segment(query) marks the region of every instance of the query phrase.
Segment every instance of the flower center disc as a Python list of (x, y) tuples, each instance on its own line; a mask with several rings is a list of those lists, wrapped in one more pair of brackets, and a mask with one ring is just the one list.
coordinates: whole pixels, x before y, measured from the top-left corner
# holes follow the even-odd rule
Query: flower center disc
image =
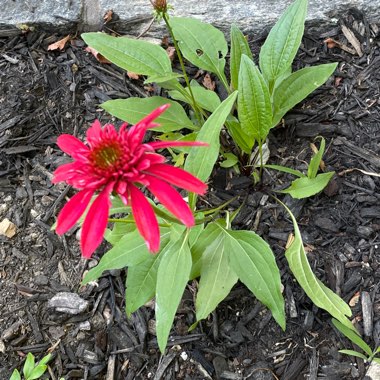
[(107, 145), (103, 145), (94, 149), (90, 155), (90, 159), (97, 168), (102, 169), (109, 169), (113, 168), (118, 161), (122, 154), (122, 149), (118, 143), (108, 143)]

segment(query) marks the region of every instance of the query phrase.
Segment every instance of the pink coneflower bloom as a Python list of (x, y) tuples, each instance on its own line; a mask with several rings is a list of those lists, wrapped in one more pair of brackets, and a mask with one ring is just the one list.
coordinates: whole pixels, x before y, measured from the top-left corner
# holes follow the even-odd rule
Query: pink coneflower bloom
[(98, 194), (90, 206), (82, 226), (81, 239), (81, 250), (84, 257), (89, 258), (101, 243), (108, 221), (111, 193), (118, 194), (126, 205), (130, 206), (138, 229), (151, 252), (158, 252), (160, 243), (159, 226), (153, 209), (140, 188), (144, 186), (158, 199), (161, 204), (185, 225), (189, 227), (194, 226), (194, 216), (188, 205), (171, 185), (176, 186), (197, 194), (204, 194), (207, 188), (205, 184), (188, 172), (164, 163), (165, 157), (155, 152), (156, 149), (180, 146), (204, 146), (208, 144), (197, 142), (186, 142), (170, 141), (142, 143), (147, 129), (159, 126), (152, 122), (170, 106), (165, 105), (158, 108), (138, 123), (128, 129), (127, 124), (123, 124), (118, 132), (112, 124), (107, 124), (103, 128), (97, 119), (88, 130), (86, 135), (87, 145), (71, 135), (61, 135), (57, 140), (58, 146), (75, 160), (71, 163), (62, 165), (54, 173), (53, 183), (64, 181), (79, 190), (62, 209), (58, 217), (56, 232), (61, 235), (74, 226), (85, 211), (94, 195)]

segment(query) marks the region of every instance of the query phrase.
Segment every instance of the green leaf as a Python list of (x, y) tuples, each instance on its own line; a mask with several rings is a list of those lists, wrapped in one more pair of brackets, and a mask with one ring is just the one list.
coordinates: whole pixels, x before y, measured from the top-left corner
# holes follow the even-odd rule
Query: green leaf
[(284, 300), (281, 291), (281, 282), (280, 273), (275, 261), (275, 258), (268, 244), (262, 238), (252, 231), (239, 231), (223, 229), (225, 236), (225, 248), (229, 255), (230, 266), (244, 284), (249, 288), (256, 298), (270, 309), (274, 318), (281, 327), (285, 329), (285, 321)]
[(144, 260), (137, 265), (129, 267), (126, 280), (125, 300), (126, 302), (126, 311), (129, 316), (140, 307), (153, 298), (156, 290), (156, 282), (159, 263), (163, 253), (166, 249), (165, 247), (160, 254), (146, 256)]
[(272, 127), (276, 126), (281, 120), (286, 113), (324, 83), (325, 83), (334, 71), (338, 63), (331, 63), (310, 67), (304, 68), (293, 73), (287, 77), (275, 88), (273, 96), (273, 114)]
[[(105, 270), (121, 269), (127, 266), (131, 266), (136, 265), (146, 260), (151, 255), (148, 250), (144, 241), (139, 232), (136, 230), (123, 236), (101, 259), (98, 265), (88, 272), (83, 280), (83, 284), (86, 284), (99, 278)], [(171, 231), (167, 228), (162, 228), (161, 233), (161, 244), (165, 245), (165, 240), (169, 239)]]
[(307, 11), (307, 0), (297, 0), (289, 6), (270, 32), (266, 40), (261, 49), (259, 57), (259, 62), (260, 68), (269, 85), (270, 93), (273, 90), (276, 79), (285, 71), (290, 67), (297, 52), (300, 45), (304, 30), (304, 24)]
[(130, 207), (125, 205), (119, 196), (112, 196), (111, 199), (111, 207), (109, 213), (109, 215), (117, 214), (121, 213), (126, 214), (131, 212), (131, 208)]
[(372, 358), (372, 362), (373, 361), (377, 363), (380, 364), (380, 358)]
[(9, 380), (21, 380), (21, 376), (18, 370), (17, 369), (13, 369), (15, 370), (13, 371), (11, 376)]
[(353, 343), (359, 347), (369, 356), (373, 354), (372, 350), (368, 344), (354, 331), (353, 330), (348, 328), (336, 319), (332, 319), (332, 322), (335, 327), (345, 336)]
[(228, 46), (223, 33), (211, 25), (193, 18), (175, 17), (171, 17), (170, 20), (174, 35), (178, 42), (179, 47), (184, 57), (196, 66), (200, 68), (214, 73), (224, 78), (225, 56), (228, 50)]
[[(210, 112), (214, 112), (216, 108), (220, 105), (221, 102), (218, 96), (214, 91), (208, 90), (203, 87), (199, 86), (191, 86), (192, 91), (195, 99), (197, 103), (201, 108)], [(187, 92), (188, 96), (186, 97), (178, 91), (170, 91), (169, 96), (176, 100), (182, 101), (191, 104), (191, 99), (189, 89), (185, 88), (186, 93)]]
[(348, 350), (344, 349), (345, 350), (340, 350), (337, 352), (344, 354), (357, 357), (363, 359), (364, 361), (368, 361), (368, 358), (364, 355), (356, 351), (352, 350)]
[[(195, 141), (197, 136), (197, 132), (188, 133), (184, 135), (178, 132), (171, 132), (163, 134), (162, 134), (156, 137), (160, 140), (163, 141)], [(188, 153), (191, 151), (192, 147), (173, 147), (169, 149), (178, 152)]]
[(229, 153), (224, 153), (223, 156), (226, 159), (220, 163), (220, 166), (224, 168), (228, 168), (232, 167), (238, 163), (239, 162), (238, 158), (235, 154)]
[(116, 37), (103, 33), (85, 33), (80, 35), (87, 44), (96, 50), (106, 58), (116, 65), (124, 69), (141, 75), (156, 76), (171, 74), (172, 70), (170, 60), (165, 50), (161, 47), (146, 41), (122, 37)]
[(232, 25), (230, 35), (231, 41), (230, 64), (230, 68), (231, 84), (233, 89), (238, 89), (238, 79), (240, 67), (240, 63), (242, 55), (244, 54), (252, 60), (252, 54), (247, 41), (243, 34), (240, 30), (236, 25)]
[(102, 104), (101, 107), (112, 115), (131, 124), (135, 124), (148, 115), (155, 109), (166, 104), (170, 104), (170, 107), (163, 113), (155, 121), (162, 126), (156, 128), (152, 128), (152, 130), (163, 132), (168, 132), (183, 129), (181, 128), (195, 129), (195, 127), (191, 121), (187, 116), (185, 111), (179, 103), (163, 97), (157, 96), (143, 99), (139, 98), (134, 98), (110, 100)]
[(239, 147), (243, 151), (248, 154), (250, 154), (252, 150), (255, 140), (253, 136), (249, 135), (243, 130), (239, 121), (233, 116), (229, 115), (226, 121), (226, 126), (229, 133), (234, 141)]
[[(134, 223), (130, 223), (116, 222), (112, 230), (106, 230), (104, 237), (108, 242), (114, 246), (117, 243), (122, 239), (125, 235), (130, 233), (136, 229), (136, 225)], [(133, 221), (133, 216), (129, 215), (127, 219)]]
[(203, 254), (214, 239), (216, 239), (220, 233), (216, 227), (215, 229), (215, 224), (220, 224), (225, 227), (225, 221), (221, 219), (215, 222), (211, 223), (210, 222), (200, 235), (198, 239), (195, 244), (191, 247), (192, 261), (192, 268), (190, 276), (190, 280), (200, 276), (201, 272), (202, 260), (202, 256)]
[(155, 83), (162, 83), (171, 81), (171, 80), (183, 77), (183, 75), (177, 73), (171, 72), (173, 73), (168, 73), (164, 75), (154, 75), (147, 78), (144, 82), (144, 84)]
[[(191, 228), (189, 234), (189, 245), (191, 249), (194, 245), (195, 245), (198, 240), (204, 229), (204, 224), (198, 224)], [(205, 218), (203, 217), (205, 216), (201, 213), (197, 213), (196, 218), (196, 220)]]
[(254, 137), (256, 141), (260, 142), (265, 141), (272, 124), (272, 107), (268, 87), (262, 75), (252, 60), (245, 55), (243, 55), (241, 59), (239, 77), (238, 113), (241, 126), (244, 132)]
[(44, 365), (46, 364), (51, 360), (52, 356), (50, 353), (46, 355), (38, 362), (38, 365)]
[(32, 370), (32, 371), (30, 375), (27, 379), (28, 380), (32, 380), (39, 379), (45, 372), (47, 368), (47, 365), (39, 364)]
[(196, 317), (198, 321), (207, 317), (230, 292), (237, 281), (238, 277), (231, 268), (229, 263), (225, 245), (225, 235), (223, 231), (217, 227), (215, 223), (209, 223), (202, 236), (203, 241), (199, 244), (206, 247), (201, 256), (201, 263), (199, 288), (196, 301)]
[(291, 270), (301, 287), (316, 306), (325, 310), (349, 329), (356, 330), (352, 324), (346, 317), (352, 314), (349, 306), (336, 294), (330, 289), (325, 286), (313, 273), (309, 263), (307, 257), (303, 244), (301, 234), (295, 218), (289, 209), (281, 202), (277, 200), (284, 207), (291, 217), (294, 227), (294, 240), (288, 248), (285, 253), (286, 258), (289, 264)]
[(265, 168), (272, 169), (282, 172), (294, 175), (295, 176), (302, 178), (306, 178), (306, 176), (301, 172), (297, 170), (286, 167), (284, 166), (267, 164), (262, 166)]
[(191, 254), (188, 243), (188, 236), (186, 232), (162, 256), (158, 270), (156, 292), (156, 328), (158, 344), (161, 352), (165, 351), (166, 346), (172, 324), (190, 274), (192, 262)]
[(335, 173), (336, 172), (329, 172), (317, 175), (315, 178), (311, 178), (305, 177), (296, 179), (292, 182), (291, 186), (284, 190), (278, 191), (282, 193), (286, 193), (290, 194), (293, 198), (300, 199), (309, 197), (318, 193), (324, 189), (327, 185), (330, 180)]
[(208, 147), (192, 149), (187, 157), (184, 169), (192, 173), (202, 181), (206, 181), (210, 175), (218, 157), (220, 145), (219, 137), (221, 129), (234, 104), (238, 92), (235, 92), (223, 101), (207, 120), (197, 135), (197, 141), (202, 141), (208, 143)]
[(308, 177), (311, 178), (315, 178), (318, 172), (319, 168), (325, 149), (325, 140), (323, 137), (319, 136), (321, 140), (320, 147), (318, 151), (312, 158), (308, 167)]
[(23, 374), (26, 379), (28, 379), (30, 376), (32, 372), (35, 365), (35, 359), (33, 354), (29, 352), (27, 355), (26, 360), (23, 367)]

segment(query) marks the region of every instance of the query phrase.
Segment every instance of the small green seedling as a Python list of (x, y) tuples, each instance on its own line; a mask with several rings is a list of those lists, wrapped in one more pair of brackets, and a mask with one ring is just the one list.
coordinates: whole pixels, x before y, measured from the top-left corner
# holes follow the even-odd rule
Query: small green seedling
[[(35, 358), (33, 354), (29, 352), (27, 355), (26, 360), (24, 364), (23, 370), (23, 374), (24, 380), (30, 380), (39, 379), (45, 372), (47, 368), (47, 364), (51, 358), (51, 353), (45, 356), (35, 365)], [(10, 380), (22, 380), (21, 375), (19, 371), (15, 369), (12, 374)]]
[(339, 350), (340, 353), (357, 357), (362, 359), (367, 362), (375, 361), (375, 362), (380, 364), (380, 357), (375, 356), (380, 354), (380, 346), (373, 351), (369, 346), (354, 330), (348, 328), (341, 323), (337, 319), (332, 319), (332, 322), (335, 327), (355, 345), (362, 349), (365, 354), (358, 352), (359, 351), (345, 349), (343, 350)]
[(293, 198), (300, 199), (309, 197), (318, 193), (325, 188), (335, 172), (317, 173), (325, 150), (325, 138), (318, 136), (321, 140), (320, 147), (312, 158), (308, 167), (308, 171), (306, 175), (299, 171), (278, 165), (266, 165), (263, 167), (276, 170), (297, 176), (298, 178), (292, 181), (291, 186), (286, 189), (279, 191), (282, 193), (289, 193)]

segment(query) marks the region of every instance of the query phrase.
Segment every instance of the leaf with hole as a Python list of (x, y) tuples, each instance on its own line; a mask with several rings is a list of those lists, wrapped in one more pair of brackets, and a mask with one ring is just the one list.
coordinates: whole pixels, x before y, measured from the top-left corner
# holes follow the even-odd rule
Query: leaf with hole
[(216, 74), (220, 78), (225, 78), (224, 72), (225, 62), (225, 56), (228, 50), (227, 42), (222, 32), (209, 24), (193, 18), (175, 17), (171, 17), (170, 20), (174, 35), (178, 42), (179, 47), (184, 57), (196, 66), (200, 68)]
[(183, 108), (179, 103), (163, 97), (157, 96), (143, 99), (139, 98), (134, 98), (110, 100), (102, 104), (101, 107), (112, 115), (131, 124), (135, 124), (148, 115), (155, 109), (166, 104), (170, 104), (169, 108), (155, 120), (161, 126), (151, 129), (160, 132), (167, 132), (179, 130), (185, 128), (192, 129), (196, 128), (186, 114), (185, 110)]

